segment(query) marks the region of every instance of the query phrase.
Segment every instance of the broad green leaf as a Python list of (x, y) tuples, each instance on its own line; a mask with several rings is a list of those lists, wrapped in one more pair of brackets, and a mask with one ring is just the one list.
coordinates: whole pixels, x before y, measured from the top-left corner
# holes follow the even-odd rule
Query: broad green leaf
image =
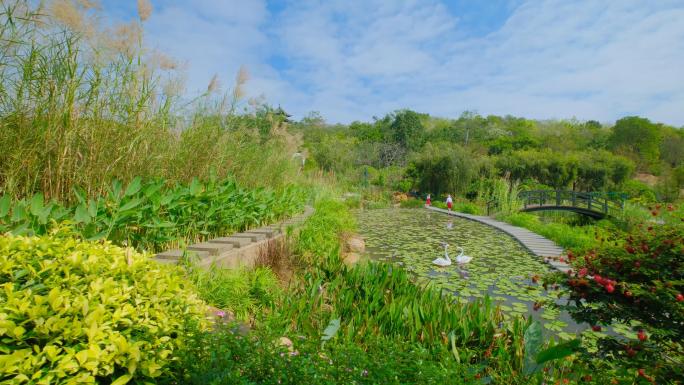
[(113, 385), (124, 385), (128, 383), (132, 378), (133, 377), (129, 374), (126, 374), (119, 377), (114, 381), (110, 384)]
[(127, 211), (132, 209), (138, 206), (142, 201), (141, 199), (137, 198), (129, 201), (119, 208), (119, 211)]
[(56, 203), (52, 202), (51, 203), (44, 207), (44, 208), (38, 216), (39, 222), (41, 224), (46, 224), (54, 207), (56, 207)]
[(19, 201), (14, 207), (12, 211), (12, 216), (11, 218), (12, 222), (20, 222), (26, 220), (27, 214), (24, 206), (23, 201)]
[(321, 338), (322, 341), (328, 341), (334, 337), (338, 331), (340, 327), (340, 319), (338, 318), (330, 321), (328, 325), (323, 332), (323, 336)]
[(86, 200), (86, 194), (82, 189), (78, 187), (74, 187), (72, 190), (77, 199), (79, 203), (84, 203)]
[(88, 241), (94, 241), (106, 238), (108, 232), (105, 230), (92, 236), (87, 238)]
[(533, 321), (526, 330), (524, 334), (524, 345), (525, 351), (524, 368), (525, 374), (532, 374), (539, 366), (535, 365), (534, 358), (541, 348), (543, 343), (542, 334), (542, 329), (541, 324), (537, 321)]
[(455, 335), (453, 331), (449, 333), (449, 338), (451, 342), (451, 346), (452, 352), (458, 364), (460, 364), (461, 363), (460, 356), (456, 347), (455, 340)]
[(97, 206), (96, 202), (92, 199), (90, 199), (88, 203), (88, 213), (91, 218), (95, 218), (97, 215)]
[(136, 177), (129, 183), (124, 194), (126, 195), (124, 196), (132, 196), (139, 192), (140, 191), (142, 184), (141, 178), (140, 177)]
[(112, 194), (112, 198), (120, 198), (121, 195), (122, 185), (121, 181), (117, 180), (114, 180), (112, 183), (111, 194)]
[(202, 190), (202, 186), (200, 182), (199, 182), (197, 178), (194, 178), (191, 183), (189, 187), (189, 191), (191, 195), (196, 196), (200, 194)]
[(74, 221), (77, 223), (89, 223), (91, 219), (91, 218), (88, 213), (87, 207), (84, 203), (80, 203), (76, 208), (74, 215)]
[(536, 359), (536, 364), (542, 364), (548, 361), (554, 360), (566, 357), (574, 353), (580, 348), (581, 342), (579, 339), (573, 339), (573, 340), (559, 344), (542, 351), (537, 354)]
[(44, 206), (44, 197), (42, 193), (36, 193), (32, 198), (30, 204), (30, 211), (33, 216), (39, 216), (43, 210)]
[(7, 195), (3, 195), (0, 199), (0, 218), (2, 218), (6, 217), (9, 213), (10, 208), (11, 204), (11, 198)]

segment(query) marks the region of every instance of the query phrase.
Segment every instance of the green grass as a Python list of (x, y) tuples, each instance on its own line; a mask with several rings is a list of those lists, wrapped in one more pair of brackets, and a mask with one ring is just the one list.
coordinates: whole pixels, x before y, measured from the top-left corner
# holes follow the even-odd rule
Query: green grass
[(195, 287), (201, 299), (210, 305), (222, 310), (231, 312), (239, 320), (249, 320), (255, 317), (257, 313), (270, 308), (274, 305), (282, 294), (277, 277), (269, 268), (261, 267), (254, 269), (242, 269), (232, 270), (212, 266), (206, 270), (198, 267), (191, 266), (188, 270), (188, 277)]
[(506, 216), (499, 216), (498, 218), (516, 226), (522, 227), (541, 235), (555, 242), (559, 245), (566, 249), (571, 249), (580, 253), (597, 247), (601, 237), (607, 238), (611, 226), (609, 222), (606, 222), (595, 225), (575, 226), (562, 223), (543, 223), (536, 215), (525, 213), (516, 213)]
[(408, 199), (408, 200), (400, 202), (400, 207), (403, 208), (423, 208), (425, 205), (425, 201), (418, 199)]

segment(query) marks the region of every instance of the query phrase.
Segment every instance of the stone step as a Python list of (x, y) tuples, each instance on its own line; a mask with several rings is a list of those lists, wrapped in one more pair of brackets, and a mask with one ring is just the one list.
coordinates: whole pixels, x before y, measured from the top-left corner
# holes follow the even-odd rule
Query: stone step
[(201, 243), (195, 244), (188, 247), (188, 250), (197, 251), (203, 251), (209, 253), (210, 256), (217, 256), (233, 249), (233, 244), (219, 243), (203, 242)]
[(275, 229), (270, 228), (258, 228), (260, 229), (256, 229), (247, 231), (247, 233), (262, 234), (263, 234), (268, 238), (272, 238), (279, 233), (280, 233), (280, 231)]
[(188, 250), (186, 251), (178, 249), (174, 249), (172, 250), (168, 250), (158, 254), (155, 257), (160, 260), (173, 260), (177, 261), (181, 259), (186, 252), (188, 257), (192, 257), (201, 259), (209, 256), (209, 253), (205, 251), (196, 251)]
[(232, 234), (231, 237), (233, 237), (248, 238), (252, 240), (252, 242), (256, 242), (267, 238), (265, 234), (242, 232), (244, 233), (240, 233)]
[(234, 248), (240, 248), (248, 245), (253, 242), (251, 238), (243, 237), (245, 238), (239, 237), (234, 237), (222, 237), (210, 240), (209, 243), (223, 243), (232, 244)]

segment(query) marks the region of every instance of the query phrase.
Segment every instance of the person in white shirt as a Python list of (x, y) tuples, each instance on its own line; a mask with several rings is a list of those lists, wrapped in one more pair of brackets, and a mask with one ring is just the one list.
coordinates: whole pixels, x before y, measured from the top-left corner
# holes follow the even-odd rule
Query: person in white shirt
[(451, 195), (448, 195), (447, 199), (446, 200), (447, 207), (449, 211), (451, 211), (453, 206), (453, 200)]

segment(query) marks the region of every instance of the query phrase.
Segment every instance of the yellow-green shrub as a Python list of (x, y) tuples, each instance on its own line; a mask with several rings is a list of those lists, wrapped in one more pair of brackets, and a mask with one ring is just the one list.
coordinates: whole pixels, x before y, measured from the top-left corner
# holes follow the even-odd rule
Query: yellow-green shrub
[(133, 382), (153, 382), (154, 378), (166, 373), (174, 352), (183, 342), (182, 326), (187, 318), (202, 319), (205, 306), (194, 294), (190, 285), (175, 268), (161, 265), (136, 252), (109, 244), (83, 241), (67, 236), (52, 235), (40, 237), (0, 236), (0, 382), (12, 384), (33, 383), (38, 384), (111, 382), (117, 385)]

